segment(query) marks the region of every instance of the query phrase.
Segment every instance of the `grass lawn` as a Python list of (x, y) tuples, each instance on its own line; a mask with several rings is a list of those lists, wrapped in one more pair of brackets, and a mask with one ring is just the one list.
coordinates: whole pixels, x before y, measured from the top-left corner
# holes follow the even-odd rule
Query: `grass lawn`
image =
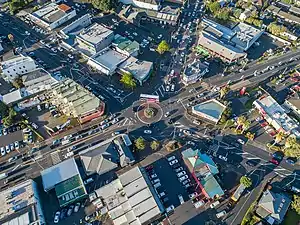
[(287, 213), (285, 218), (283, 222), (283, 225), (298, 225), (300, 221), (300, 215), (295, 212), (295, 211), (290, 209)]

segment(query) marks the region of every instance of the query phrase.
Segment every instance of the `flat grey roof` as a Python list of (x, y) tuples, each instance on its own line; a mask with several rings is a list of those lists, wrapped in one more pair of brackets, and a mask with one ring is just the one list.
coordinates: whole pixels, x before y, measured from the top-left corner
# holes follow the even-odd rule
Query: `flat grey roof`
[(108, 48), (98, 53), (94, 56), (93, 55), (92, 59), (108, 69), (111, 70), (113, 69), (125, 60), (127, 59), (127, 56), (124, 55), (116, 51), (115, 51)]
[(86, 41), (95, 45), (97, 44), (113, 33), (114, 32), (105, 27), (97, 23), (95, 23), (90, 26), (86, 28), (83, 29), (78, 36), (80, 38)]

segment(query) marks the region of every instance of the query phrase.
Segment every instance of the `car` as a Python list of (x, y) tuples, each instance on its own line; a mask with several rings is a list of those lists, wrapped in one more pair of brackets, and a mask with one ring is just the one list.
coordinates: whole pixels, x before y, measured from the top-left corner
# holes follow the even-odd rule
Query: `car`
[(187, 179), (183, 181), (182, 184), (185, 185), (189, 183), (190, 183), (190, 179)]
[(169, 162), (170, 167), (171, 166), (179, 162), (178, 161), (177, 159), (174, 160)]
[(273, 158), (278, 159), (276, 160), (281, 161), (282, 160), (284, 156), (283, 157), (283, 153), (280, 152), (276, 152), (272, 154)]
[(275, 158), (273, 158), (269, 161), (272, 163), (276, 165), (279, 165), (279, 161)]
[(245, 141), (241, 139), (236, 140), (241, 144), (244, 145), (245, 143)]
[(210, 205), (210, 208), (214, 208), (221, 203), (218, 201), (216, 201), (214, 202)]
[(173, 83), (171, 86), (171, 90), (173, 93), (175, 89), (175, 85)]
[(10, 152), (10, 148), (7, 144), (7, 146), (5, 146), (6, 153), (9, 154)]
[(165, 203), (169, 201), (169, 199), (170, 198), (166, 197), (162, 199), (162, 202)]
[(195, 208), (199, 208), (204, 205), (205, 205), (205, 202), (202, 200), (195, 202), (194, 205)]
[(75, 58), (74, 57), (74, 56), (70, 54), (66, 55), (71, 59)]
[(178, 198), (180, 202), (180, 204), (184, 204), (184, 200), (182, 195), (180, 195), (182, 194), (178, 195)]
[(1, 147), (1, 151), (0, 149), (1, 152), (1, 156), (4, 156), (6, 154), (5, 147)]
[(4, 128), (3, 131), (3, 135), (7, 135), (8, 133), (6, 128)]
[(45, 45), (45, 41), (41, 40), (39, 42), (44, 45)]
[(178, 167), (180, 168), (176, 168), (174, 171), (177, 173), (178, 173), (183, 170), (183, 167)]
[(37, 107), (38, 111), (42, 111), (41, 106), (42, 105), (37, 105)]
[(53, 47), (49, 44), (46, 44), (45, 46), (50, 49)]
[(67, 214), (69, 216), (73, 213), (74, 207), (74, 205), (70, 205), (68, 209)]
[(166, 213), (170, 213), (171, 212), (175, 209), (174, 205), (172, 205), (166, 208)]
[(168, 92), (170, 91), (170, 86), (168, 84), (165, 88), (165, 91)]
[(224, 210), (216, 214), (216, 217), (219, 218), (220, 218), (226, 215), (226, 211)]
[(82, 203), (78, 202), (75, 204), (74, 211), (75, 213), (79, 211), (81, 204)]
[(227, 157), (220, 155), (219, 154), (218, 158), (226, 162), (227, 162), (228, 158), (227, 160)]
[(146, 167), (146, 170), (147, 172), (151, 172), (153, 169), (154, 168), (153, 165), (150, 165)]
[(198, 194), (199, 193), (196, 192), (192, 193), (188, 195), (190, 199), (192, 199), (198, 196)]
[(38, 129), (38, 126), (34, 123), (31, 124), (34, 129)]
[(157, 174), (154, 173), (150, 175), (151, 180), (152, 179), (157, 178)]
[(291, 164), (289, 165), (294, 165), (296, 162), (294, 159), (288, 158), (286, 159), (286, 163)]
[(166, 112), (164, 116), (166, 117), (170, 116), (170, 112)]
[(167, 159), (169, 162), (174, 160), (175, 159), (177, 158), (174, 156), (170, 156), (172, 157), (168, 157)]
[(65, 218), (66, 218), (67, 214), (67, 208), (63, 208), (61, 211), (60, 218), (61, 220)]
[(55, 48), (51, 48), (51, 52), (52, 51), (55, 53), (57, 53), (57, 50)]
[(157, 178), (157, 179), (152, 180), (151, 183), (153, 184), (161, 182), (159, 181), (161, 180)]
[(15, 148), (13, 143), (9, 145), (11, 151), (13, 151)]
[(147, 134), (151, 134), (153, 132), (150, 130), (144, 130), (144, 133)]
[(57, 211), (55, 214), (54, 219), (54, 223), (58, 223), (60, 218), (60, 213), (61, 215), (60, 211)]
[(252, 167), (256, 166), (256, 164), (254, 160), (250, 160), (246, 161), (246, 163), (247, 165)]
[(182, 182), (185, 180), (188, 179), (188, 175), (185, 175), (181, 177), (178, 179), (181, 183)]
[(162, 192), (158, 194), (161, 199), (163, 197), (167, 194), (165, 192)]
[(187, 189), (191, 187), (191, 183), (186, 183), (188, 184), (184, 185), (184, 188)]
[(182, 177), (180, 176), (186, 175), (186, 172), (184, 171), (180, 171), (182, 172), (177, 173), (177, 177)]
[(193, 123), (196, 125), (201, 125), (201, 123), (197, 120), (193, 120)]
[(63, 48), (61, 47), (56, 48), (61, 52), (63, 52)]
[(84, 182), (85, 186), (86, 185), (94, 181), (94, 180), (91, 176), (91, 178), (86, 179)]

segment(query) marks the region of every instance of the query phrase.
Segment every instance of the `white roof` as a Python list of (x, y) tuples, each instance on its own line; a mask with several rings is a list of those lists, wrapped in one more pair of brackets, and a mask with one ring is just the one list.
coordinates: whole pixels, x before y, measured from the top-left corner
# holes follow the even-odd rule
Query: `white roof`
[(112, 70), (125, 60), (126, 60), (128, 56), (122, 54), (109, 48), (107, 48), (94, 55), (91, 59), (100, 65), (110, 70)]
[(52, 189), (58, 184), (76, 175), (79, 175), (78, 167), (77, 166), (74, 158), (70, 158), (70, 159), (63, 161), (60, 163), (53, 166), (42, 171), (41, 174), (44, 190), (47, 191)]
[(78, 35), (78, 37), (86, 41), (95, 45), (99, 43), (107, 37), (114, 33), (110, 30), (109, 29), (99, 24), (95, 23), (90, 26), (91, 27), (85, 28), (84, 28), (82, 32)]

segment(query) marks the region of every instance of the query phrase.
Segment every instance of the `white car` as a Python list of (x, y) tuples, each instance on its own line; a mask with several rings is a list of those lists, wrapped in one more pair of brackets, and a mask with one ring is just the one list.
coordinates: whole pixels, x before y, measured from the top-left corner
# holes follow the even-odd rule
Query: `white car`
[(226, 215), (226, 211), (224, 210), (216, 214), (216, 217), (219, 218), (220, 218)]
[(180, 202), (180, 204), (184, 204), (184, 200), (182, 195), (178, 195), (178, 198)]
[(63, 48), (59, 47), (57, 49), (61, 52), (63, 52)]
[(30, 36), (30, 32), (26, 31), (25, 30), (25, 34), (28, 36)]
[(8, 145), (4, 148), (6, 148), (6, 153), (9, 154), (10, 152), (10, 147)]
[(170, 116), (170, 112), (166, 112), (164, 116), (166, 117)]
[(187, 179), (188, 179), (188, 175), (185, 175), (179, 178), (180, 183), (181, 182), (182, 182)]
[(190, 179), (187, 179), (183, 181), (182, 184), (185, 185), (189, 183), (190, 183)]
[(174, 205), (172, 205), (167, 208), (166, 209), (166, 213), (168, 213), (174, 210), (175, 209)]
[(184, 186), (187, 190), (187, 188), (191, 187), (191, 185), (192, 184), (188, 183)]
[(75, 204), (74, 211), (75, 213), (79, 211), (81, 204), (80, 202), (79, 202)]
[(69, 54), (68, 53), (68, 57), (71, 59), (75, 58), (74, 57), (73, 55)]
[(24, 128), (26, 129), (23, 129), (23, 133), (28, 133), (32, 131), (28, 128)]
[(224, 156), (220, 155), (218, 156), (219, 158), (220, 159), (224, 161), (227, 162), (228, 159)]
[(42, 111), (41, 107), (42, 106), (38, 105), (37, 106), (38, 111)]
[(3, 147), (1, 147), (1, 154), (3, 157), (6, 153), (5, 148)]
[(175, 89), (175, 85), (173, 83), (171, 86), (171, 90), (173, 93)]
[(244, 145), (246, 143), (241, 139), (236, 140), (241, 144)]
[(182, 172), (177, 173), (177, 177), (182, 177), (182, 176), (186, 175), (186, 171), (180, 171)]
[(144, 133), (147, 134), (151, 134), (153, 132), (150, 130), (144, 130)]
[(176, 159), (170, 162), (169, 163), (170, 167), (171, 166), (175, 164), (178, 163), (178, 160)]
[(60, 214), (61, 214), (60, 211), (57, 211), (55, 214), (54, 219), (54, 223), (58, 223), (59, 222)]
[(165, 91), (168, 92), (170, 91), (170, 86), (168, 84), (165, 88)]
[(183, 167), (180, 167), (174, 170), (176, 171), (174, 172), (178, 173), (183, 170)]
[(210, 208), (214, 208), (221, 203), (218, 201), (215, 202), (210, 205)]
[(169, 162), (177, 158), (174, 156), (172, 156), (166, 159), (169, 161)]
[(198, 196), (198, 194), (199, 193), (196, 192), (192, 193), (188, 195), (190, 199), (192, 199)]
[(157, 173), (156, 175), (155, 173), (151, 175), (150, 178), (152, 179), (157, 178)]
[(34, 129), (38, 129), (38, 126), (34, 123), (31, 124)]
[(40, 39), (40, 43), (44, 45), (45, 45), (45, 41), (41, 40)]
[(55, 53), (57, 53), (57, 50), (55, 48), (51, 48), (51, 50)]

